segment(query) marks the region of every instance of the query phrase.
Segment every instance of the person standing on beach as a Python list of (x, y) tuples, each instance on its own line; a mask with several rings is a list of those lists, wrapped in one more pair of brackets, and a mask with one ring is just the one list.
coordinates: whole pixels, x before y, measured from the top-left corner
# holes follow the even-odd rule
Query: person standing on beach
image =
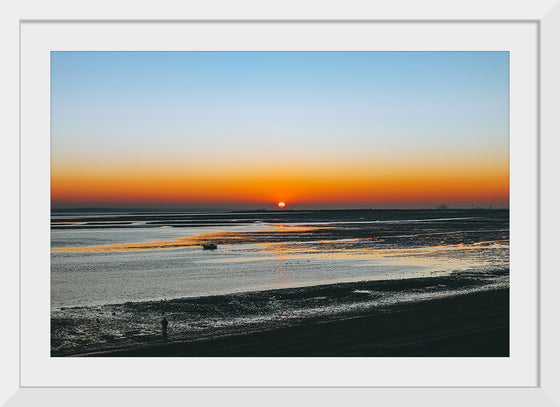
[(167, 339), (167, 333), (168, 321), (165, 316), (161, 321), (162, 329), (162, 335), (164, 339)]

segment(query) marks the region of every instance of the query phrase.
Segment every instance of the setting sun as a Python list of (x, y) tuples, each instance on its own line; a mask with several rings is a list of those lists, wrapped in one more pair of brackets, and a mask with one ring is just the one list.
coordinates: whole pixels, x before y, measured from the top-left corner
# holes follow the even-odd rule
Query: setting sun
[(278, 207), (283, 208), (285, 207), (285, 203), (283, 202), (279, 202), (278, 205)]

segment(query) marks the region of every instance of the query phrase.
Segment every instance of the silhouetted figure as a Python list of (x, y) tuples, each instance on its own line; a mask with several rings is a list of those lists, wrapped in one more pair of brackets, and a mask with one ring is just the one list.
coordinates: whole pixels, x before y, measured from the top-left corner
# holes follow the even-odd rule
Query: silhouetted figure
[(167, 338), (167, 334), (168, 320), (164, 317), (161, 322), (162, 328), (162, 335), (165, 340)]

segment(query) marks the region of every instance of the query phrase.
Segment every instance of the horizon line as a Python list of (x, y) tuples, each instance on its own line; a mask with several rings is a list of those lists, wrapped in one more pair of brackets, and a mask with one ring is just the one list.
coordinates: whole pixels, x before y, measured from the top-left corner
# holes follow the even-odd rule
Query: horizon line
[(165, 212), (174, 211), (207, 212), (215, 211), (234, 212), (260, 211), (279, 212), (314, 211), (348, 211), (353, 210), (357, 211), (362, 210), (509, 210), (509, 207), (478, 206), (468, 207), (451, 207), (444, 205), (436, 207), (410, 207), (406, 208), (400, 207), (386, 207), (374, 208), (370, 207), (352, 208), (330, 208), (326, 207), (322, 208), (286, 208), (282, 209), (276, 208), (249, 208), (245, 209), (223, 208), (216, 208), (200, 207), (196, 208), (180, 207), (175, 208), (171, 207), (161, 207), (157, 208), (149, 207), (83, 207), (51, 208), (51, 212), (56, 211), (145, 211), (167, 211)]

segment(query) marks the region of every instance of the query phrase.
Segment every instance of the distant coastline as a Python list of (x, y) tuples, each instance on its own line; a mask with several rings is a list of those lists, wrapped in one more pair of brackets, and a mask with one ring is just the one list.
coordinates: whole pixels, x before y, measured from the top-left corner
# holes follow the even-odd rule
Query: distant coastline
[(490, 208), (480, 207), (473, 207), (469, 208), (465, 207), (457, 208), (450, 207), (444, 208), (439, 208), (435, 207), (429, 208), (337, 208), (305, 209), (295, 209), (291, 208), (285, 209), (269, 209), (265, 208), (249, 209), (215, 208), (152, 208), (132, 207), (128, 208), (118, 207), (89, 207), (59, 208), (51, 208), (51, 214), (74, 213), (87, 212), (94, 213), (98, 212), (103, 213), (173, 213), (196, 212), (219, 212), (236, 213), (259, 212), (272, 212), (276, 213), (287, 212), (298, 212), (319, 211), (317, 212), (342, 211), (444, 211), (448, 212), (459, 211), (483, 211), (487, 210), (496, 211), (508, 211), (510, 208), (494, 207)]

